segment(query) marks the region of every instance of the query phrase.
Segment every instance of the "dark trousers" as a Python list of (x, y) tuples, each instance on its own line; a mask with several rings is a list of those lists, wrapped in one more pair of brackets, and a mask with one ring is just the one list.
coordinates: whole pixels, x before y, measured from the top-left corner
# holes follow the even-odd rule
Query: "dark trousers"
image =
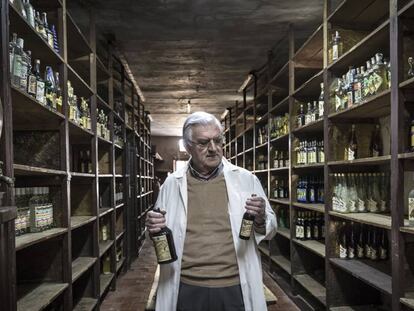
[(177, 311), (245, 311), (242, 294), (240, 285), (217, 288), (201, 287), (180, 283), (177, 307)]

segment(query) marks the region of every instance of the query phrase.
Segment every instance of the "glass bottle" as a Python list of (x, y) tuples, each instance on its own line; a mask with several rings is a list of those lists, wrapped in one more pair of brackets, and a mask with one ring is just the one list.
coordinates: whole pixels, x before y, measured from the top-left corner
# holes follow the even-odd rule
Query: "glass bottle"
[(409, 224), (410, 226), (414, 226), (414, 186), (410, 191), (408, 197), (408, 216)]
[(45, 80), (45, 92), (46, 102), (48, 107), (54, 110), (57, 110), (56, 100), (55, 87), (56, 89), (53, 71), (51, 67), (50, 66), (46, 66), (45, 71), (45, 77), (44, 82)]
[(348, 107), (348, 95), (349, 83), (347, 77), (347, 75), (343, 75), (342, 78), (341, 93), (340, 91), (341, 97), (341, 110), (349, 108)]
[(24, 6), (26, 13), (28, 23), (33, 27), (35, 27), (35, 15), (34, 10), (32, 5), (31, 5), (29, 0), (24, 0)]
[[(239, 234), (239, 238), (245, 240), (249, 240), (253, 229), (255, 217), (256, 216), (252, 215), (246, 211), (243, 216), (242, 220)], [(256, 196), (253, 193), (252, 197)]]
[(359, 259), (363, 259), (365, 256), (365, 225), (363, 224), (362, 223), (359, 227), (358, 240), (356, 248), (356, 257)]
[(319, 117), (323, 117), (324, 113), (324, 84), (323, 82), (320, 84), (321, 90), (318, 102), (318, 112)]
[(375, 261), (379, 259), (379, 238), (378, 229), (376, 228), (372, 228), (372, 233), (371, 237), (372, 239), (370, 247), (371, 249), (371, 260)]
[[(17, 46), (17, 34), (13, 32), (12, 39), (9, 44), (9, 63), (10, 69), (9, 67), (10, 73), (11, 75), (13, 72), (14, 57)], [(12, 75), (11, 78), (13, 78)]]
[(43, 25), (40, 17), (40, 13), (39, 11), (35, 11), (35, 28), (36, 32), (40, 34), (41, 35), (42, 35), (43, 29)]
[[(172, 231), (167, 227), (163, 227), (158, 233), (150, 234), (150, 236), (154, 244), (156, 254), (157, 258), (158, 264), (167, 264), (173, 262), (177, 260), (177, 256), (173, 238)], [(159, 213), (165, 214), (165, 212), (158, 209), (153, 210)]]
[(354, 232), (354, 228), (355, 226), (353, 222), (351, 222), (350, 226), (350, 230), (349, 239), (347, 245), (347, 255), (348, 259), (354, 259), (356, 255), (356, 244)]
[(17, 38), (16, 45), (15, 49), (14, 50), (13, 62), (12, 83), (15, 87), (20, 88), (20, 84), (22, 68), (22, 60), (24, 52), (23, 50), (24, 44), (24, 40), (21, 38)]
[(362, 79), (360, 67), (356, 69), (356, 74), (355, 74), (353, 86), (354, 100), (355, 104), (357, 104), (361, 102), (362, 100)]
[(376, 91), (376, 78), (375, 74), (374, 69), (376, 65), (376, 60), (375, 56), (371, 58), (371, 68), (369, 72), (369, 81), (370, 91), (369, 95), (375, 95)]
[(347, 238), (347, 230), (346, 223), (342, 221), (340, 233), (339, 248), (339, 258), (344, 259), (346, 259), (348, 255)]
[(362, 74), (363, 86), (362, 92), (363, 100), (371, 95), (370, 76), (372, 70), (371, 67), (371, 63), (368, 59), (368, 61), (366, 61), (366, 71)]
[(414, 152), (414, 118), (411, 119), (410, 130), (410, 151), (413, 152)]
[(345, 159), (351, 161), (349, 160), (354, 160), (358, 158), (358, 143), (356, 137), (355, 128), (355, 124), (352, 124), (351, 131), (350, 135), (349, 136), (348, 144), (346, 150), (346, 157)]
[(408, 60), (409, 68), (408, 73), (408, 77), (410, 78), (414, 77), (414, 61), (413, 57), (409, 57)]
[(356, 201), (357, 199), (357, 192), (355, 182), (355, 175), (352, 173), (346, 175), (348, 188), (349, 190), (349, 198), (347, 207), (347, 211), (351, 213), (353, 213), (357, 211)]
[(305, 118), (305, 124), (308, 124), (312, 122), (312, 106), (311, 102), (308, 102), (307, 105), (307, 110)]
[(383, 155), (383, 149), (381, 135), (380, 128), (379, 124), (376, 124), (375, 129), (372, 136), (370, 146), (370, 153), (371, 157), (378, 157)]
[(36, 77), (36, 100), (43, 104), (44, 105), (46, 104), (45, 95), (45, 83), (41, 77), (40, 74), (40, 60), (36, 59), (35, 62), (35, 73), (34, 73)]
[(356, 202), (357, 206), (357, 211), (360, 212), (365, 212), (366, 210), (366, 204), (365, 206), (366, 198), (366, 183), (364, 179), (364, 177), (362, 173), (358, 173), (360, 174), (357, 174), (357, 184), (356, 182), (357, 190), (357, 198)]
[(343, 45), (342, 42), (341, 38), (338, 31), (335, 31), (335, 35), (332, 42), (332, 61), (334, 61), (338, 60), (341, 56), (343, 51), (342, 50)]
[(61, 113), (63, 113), (63, 106), (62, 93), (61, 89), (60, 82), (59, 72), (55, 72), (55, 91), (54, 89), (56, 96), (56, 103), (57, 111)]
[(384, 260), (386, 260), (388, 257), (388, 236), (386, 230), (380, 230), (382, 231), (380, 243), (379, 248), (379, 259)]
[(305, 124), (305, 119), (304, 104), (300, 104), (300, 107), (298, 115), (298, 127), (304, 126)]
[(349, 69), (347, 75), (347, 106), (348, 108), (353, 106), (355, 102), (354, 95), (354, 83), (355, 69), (354, 71), (353, 67), (349, 67)]

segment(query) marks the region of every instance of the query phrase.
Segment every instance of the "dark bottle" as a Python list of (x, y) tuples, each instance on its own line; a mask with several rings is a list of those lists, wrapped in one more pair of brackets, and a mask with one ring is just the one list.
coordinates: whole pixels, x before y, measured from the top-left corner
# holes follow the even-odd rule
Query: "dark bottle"
[[(172, 231), (168, 227), (164, 227), (158, 232), (150, 235), (151, 238), (154, 244), (156, 254), (157, 258), (158, 264), (167, 264), (173, 262), (177, 260), (177, 256), (173, 238)], [(154, 212), (165, 214), (165, 212), (158, 209), (154, 209)]]
[(45, 94), (47, 105), (50, 109), (57, 110), (56, 101), (56, 96), (55, 89), (56, 87), (54, 74), (52, 69), (50, 66), (46, 66), (45, 71), (45, 79), (44, 77), (45, 84)]
[(317, 215), (314, 211), (312, 219), (312, 238), (315, 240), (319, 240), (321, 239), (320, 230), (319, 231), (320, 225), (320, 214)]
[(353, 160), (357, 159), (358, 155), (358, 145), (356, 137), (355, 128), (355, 124), (352, 124), (351, 132), (350, 134), (347, 149), (346, 147), (347, 152), (345, 160)]
[(386, 260), (388, 257), (388, 236), (386, 230), (382, 230), (381, 240), (379, 248), (379, 258), (382, 260)]
[(360, 227), (358, 238), (357, 246), (356, 255), (357, 258), (361, 259), (365, 257), (365, 239), (364, 235), (365, 233), (363, 224), (361, 224)]
[(375, 157), (382, 156), (383, 150), (382, 141), (380, 131), (380, 126), (377, 124), (373, 133), (371, 140), (370, 149), (370, 153), (371, 157)]
[(304, 105), (302, 104), (301, 103), (298, 115), (298, 127), (306, 125), (305, 124), (305, 118)]
[[(255, 218), (254, 216), (250, 214), (246, 211), (243, 216), (242, 220), (239, 234), (239, 238), (245, 240), (249, 240), (252, 232)], [(252, 198), (253, 197), (257, 195), (252, 194)]]
[(411, 119), (410, 130), (410, 151), (414, 152), (414, 118)]
[(371, 237), (372, 238), (370, 247), (371, 251), (371, 255), (370, 259), (375, 261), (379, 259), (379, 236), (376, 228), (372, 228), (372, 232), (373, 230)]
[(348, 258), (350, 259), (354, 259), (355, 257), (355, 253), (356, 249), (354, 231), (354, 225), (355, 224), (351, 223), (350, 230), (349, 238), (347, 247), (348, 253)]
[(372, 252), (371, 245), (371, 231), (368, 227), (366, 230), (366, 231), (365, 248), (365, 257), (369, 259), (371, 258), (371, 250)]
[(339, 242), (339, 258), (344, 259), (348, 258), (347, 257), (347, 232), (346, 232), (347, 230), (345, 222), (344, 221), (341, 225), (341, 230)]
[(304, 235), (303, 239), (306, 240), (310, 240), (312, 237), (312, 228), (310, 220), (309, 213), (305, 212), (305, 216), (303, 222), (304, 231)]

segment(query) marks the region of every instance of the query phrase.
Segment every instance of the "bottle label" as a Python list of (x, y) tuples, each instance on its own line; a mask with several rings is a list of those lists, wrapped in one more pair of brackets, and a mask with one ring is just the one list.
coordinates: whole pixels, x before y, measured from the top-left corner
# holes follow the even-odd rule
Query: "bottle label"
[(409, 220), (410, 224), (413, 224), (414, 222), (414, 198), (409, 198), (408, 202), (409, 216)]
[(44, 97), (45, 91), (45, 86), (44, 82), (38, 81), (37, 80), (36, 87), (36, 100), (43, 104), (45, 103), (45, 95)]
[(355, 152), (351, 149), (353, 148), (347, 148), (348, 153), (348, 157), (347, 160), (355, 160)]
[(164, 262), (172, 259), (171, 252), (168, 243), (167, 237), (164, 235), (160, 236), (158, 236), (152, 237), (154, 244), (156, 254), (158, 262)]
[(348, 250), (348, 258), (350, 259), (354, 259), (355, 257), (355, 251), (353, 247), (349, 247)]
[(336, 43), (334, 46), (333, 44), (332, 51), (332, 60), (334, 61), (338, 59), (339, 57), (339, 51), (338, 46)]
[(299, 239), (301, 238), (301, 232), (300, 228), (302, 228), (300, 226), (296, 226), (296, 238)]
[(373, 93), (375, 93), (379, 91), (382, 87), (384, 81), (383, 81), (382, 77), (375, 72), (374, 72), (372, 76), (373, 88)]
[(364, 258), (364, 247), (361, 245), (357, 245), (357, 257), (360, 258)]
[(241, 236), (248, 238), (252, 235), (251, 234), (253, 226), (253, 222), (254, 221), (250, 220), (243, 219), (242, 222), (241, 226), (240, 235)]
[(339, 252), (340, 250), (339, 255), (339, 257), (343, 259), (346, 258), (347, 258), (347, 251), (346, 247), (344, 247), (341, 243), (340, 247)]

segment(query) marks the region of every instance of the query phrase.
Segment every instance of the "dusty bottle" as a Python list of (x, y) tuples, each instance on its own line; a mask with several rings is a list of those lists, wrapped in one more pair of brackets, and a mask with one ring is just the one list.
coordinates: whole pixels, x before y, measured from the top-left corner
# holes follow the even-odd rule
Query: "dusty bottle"
[[(243, 216), (241, 225), (240, 229), (239, 238), (245, 240), (249, 240), (252, 232), (255, 218), (256, 217), (250, 214), (246, 211)], [(253, 194), (252, 193), (252, 197), (254, 197), (257, 195)]]
[[(167, 264), (173, 262), (177, 260), (177, 256), (173, 238), (172, 231), (168, 227), (164, 227), (158, 232), (150, 235), (151, 238), (154, 244), (156, 254), (157, 258), (158, 264)], [(154, 209), (154, 212), (165, 214), (165, 212), (158, 209)]]

